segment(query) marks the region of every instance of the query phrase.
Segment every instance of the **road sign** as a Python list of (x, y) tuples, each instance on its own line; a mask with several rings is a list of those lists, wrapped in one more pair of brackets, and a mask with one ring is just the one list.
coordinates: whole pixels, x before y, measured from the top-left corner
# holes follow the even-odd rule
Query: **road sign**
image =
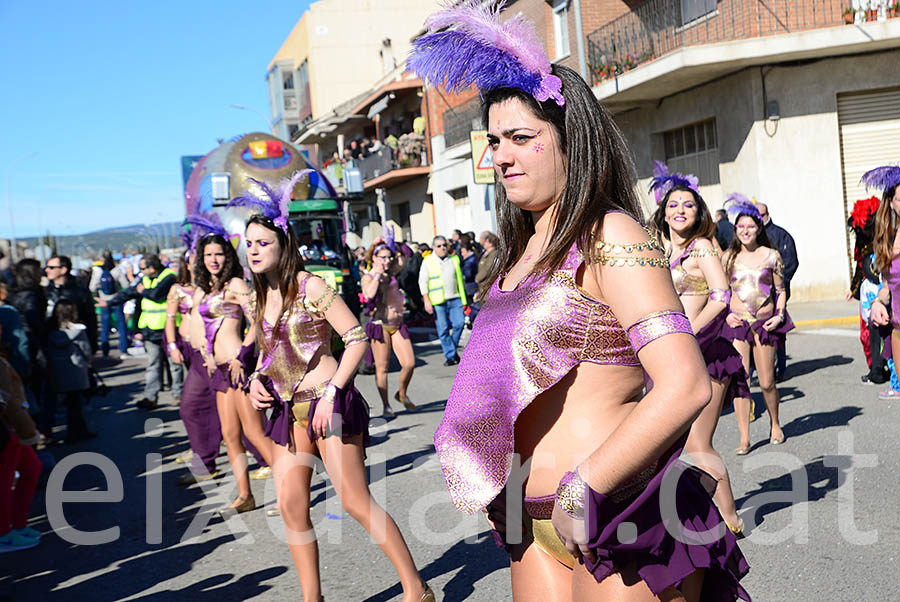
[(476, 184), (494, 184), (494, 173), (491, 150), (488, 144), (486, 130), (472, 130), (470, 134), (474, 180)]

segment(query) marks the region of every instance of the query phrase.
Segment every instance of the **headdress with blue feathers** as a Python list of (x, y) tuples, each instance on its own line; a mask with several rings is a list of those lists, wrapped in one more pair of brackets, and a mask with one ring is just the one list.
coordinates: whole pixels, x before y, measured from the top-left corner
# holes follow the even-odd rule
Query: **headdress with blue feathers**
[(666, 164), (660, 161), (654, 161), (654, 176), (651, 180), (648, 192), (654, 192), (657, 205), (665, 199), (667, 194), (676, 186), (683, 186), (692, 190), (700, 197), (700, 194), (698, 189), (699, 179), (692, 174), (670, 173)]
[(728, 195), (723, 205), (727, 213), (729, 218), (732, 222), (736, 222), (738, 218), (744, 215), (749, 215), (755, 218), (761, 222), (762, 218), (760, 211), (755, 202), (754, 202), (741, 193), (733, 192)]
[(260, 210), (261, 214), (270, 219), (287, 235), (288, 231), (288, 223), (289, 207), (294, 186), (304, 177), (308, 177), (315, 170), (305, 169), (297, 172), (289, 178), (283, 180), (277, 185), (277, 189), (273, 189), (265, 182), (251, 178), (247, 178), (259, 187), (265, 197), (255, 195), (248, 191), (245, 195), (237, 197), (228, 203), (227, 207), (247, 207)]
[(863, 174), (860, 181), (865, 184), (866, 189), (877, 189), (883, 191), (900, 186), (900, 167), (893, 165), (886, 165), (871, 170)]

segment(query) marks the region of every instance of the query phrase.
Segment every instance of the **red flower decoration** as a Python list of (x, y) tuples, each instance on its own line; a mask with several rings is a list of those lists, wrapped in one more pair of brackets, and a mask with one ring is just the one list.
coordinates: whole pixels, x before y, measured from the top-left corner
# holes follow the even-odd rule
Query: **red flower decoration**
[(852, 210), (850, 218), (851, 227), (855, 230), (863, 230), (870, 218), (874, 216), (880, 204), (880, 198), (873, 196), (869, 198), (856, 201)]

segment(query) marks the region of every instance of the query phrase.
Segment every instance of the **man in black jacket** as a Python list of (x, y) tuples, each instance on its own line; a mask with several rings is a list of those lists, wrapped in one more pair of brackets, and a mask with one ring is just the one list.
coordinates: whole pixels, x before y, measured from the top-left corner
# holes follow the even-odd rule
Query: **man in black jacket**
[(734, 236), (734, 227), (728, 219), (725, 211), (721, 209), (716, 211), (716, 230), (715, 237), (720, 247), (723, 251), (727, 250), (731, 244)]
[(79, 318), (86, 327), (92, 353), (96, 353), (98, 346), (97, 318), (92, 295), (88, 289), (79, 285), (71, 273), (72, 265), (70, 258), (66, 256), (54, 256), (49, 259), (45, 267), (45, 274), (50, 282), (46, 289), (47, 303), (47, 318), (51, 317), (57, 301), (61, 299), (67, 299), (73, 301), (78, 307)]
[[(772, 222), (766, 203), (759, 203), (758, 206), (766, 232), (774, 248), (780, 252), (784, 266), (784, 283), (787, 301), (791, 293), (790, 283), (799, 266), (795, 242), (792, 236), (783, 228)], [(776, 370), (776, 382), (783, 379), (786, 367), (786, 345), (782, 344), (777, 347)]]
[(143, 342), (148, 358), (145, 381), (144, 396), (137, 403), (138, 407), (144, 409), (155, 409), (158, 405), (157, 397), (161, 389), (162, 373), (164, 360), (162, 346), (162, 342), (166, 319), (166, 302), (169, 291), (177, 278), (174, 271), (164, 266), (157, 255), (147, 255), (140, 260), (140, 268), (143, 278), (137, 286), (126, 288), (107, 300), (100, 300), (100, 305), (117, 305), (133, 298), (140, 298), (141, 313), (137, 326), (143, 336)]

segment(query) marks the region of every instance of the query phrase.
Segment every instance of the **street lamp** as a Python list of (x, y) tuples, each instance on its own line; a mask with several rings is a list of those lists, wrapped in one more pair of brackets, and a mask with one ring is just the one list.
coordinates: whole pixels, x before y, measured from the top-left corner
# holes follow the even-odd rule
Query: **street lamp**
[(237, 104), (230, 104), (230, 107), (235, 109), (251, 111), (259, 115), (266, 121), (269, 126), (270, 133), (274, 134), (274, 127), (270, 119), (262, 112), (257, 109)]
[(6, 173), (6, 195), (8, 208), (11, 237), (11, 259), (14, 263), (17, 259), (17, 244), (14, 227), (14, 219), (10, 194), (10, 177), (12, 168), (17, 164), (37, 154), (37, 151), (32, 151), (14, 160), (7, 166)]

